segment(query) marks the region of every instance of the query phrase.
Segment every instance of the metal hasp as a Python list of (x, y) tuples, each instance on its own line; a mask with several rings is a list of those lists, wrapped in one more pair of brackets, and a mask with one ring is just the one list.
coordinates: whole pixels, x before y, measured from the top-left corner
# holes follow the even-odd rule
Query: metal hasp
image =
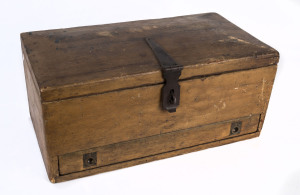
[(162, 89), (162, 107), (169, 112), (176, 112), (176, 109), (179, 104), (180, 100), (180, 85), (178, 84), (178, 80), (181, 74), (182, 66), (177, 64), (162, 48), (161, 46), (156, 43), (153, 39), (149, 38), (145, 38), (146, 41), (152, 50), (156, 57), (159, 62), (162, 69), (162, 73), (165, 81), (165, 83)]

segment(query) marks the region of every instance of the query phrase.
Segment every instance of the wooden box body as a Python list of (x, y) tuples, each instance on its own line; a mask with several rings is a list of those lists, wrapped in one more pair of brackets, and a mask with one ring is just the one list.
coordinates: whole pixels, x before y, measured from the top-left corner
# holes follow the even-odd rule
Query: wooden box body
[[(203, 14), (161, 19), (44, 31), (22, 33), (21, 38), (30, 113), (50, 182), (59, 182), (147, 162), (259, 136), (265, 116), (276, 72), (279, 55), (277, 51), (245, 32), (216, 13)], [(150, 36), (163, 47), (183, 68), (179, 83), (181, 87), (180, 104), (176, 112), (170, 113), (162, 109), (160, 102), (162, 87), (164, 83), (160, 67), (152, 51), (143, 39)]]

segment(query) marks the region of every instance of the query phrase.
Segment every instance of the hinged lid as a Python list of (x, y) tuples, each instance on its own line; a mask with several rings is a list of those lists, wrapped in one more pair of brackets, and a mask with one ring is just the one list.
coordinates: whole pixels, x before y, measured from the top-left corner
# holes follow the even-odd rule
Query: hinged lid
[(161, 68), (151, 50), (145, 41), (145, 37), (150, 37), (156, 40), (177, 63), (183, 66), (180, 80), (198, 76), (204, 76), (254, 68), (277, 64), (279, 56), (278, 52), (228, 21), (216, 13), (203, 14), (161, 19), (150, 20), (82, 27), (24, 33), (21, 34), (22, 45), (25, 57), (28, 63), (37, 88), (41, 95), (42, 101), (46, 102), (124, 89), (157, 84), (164, 82), (161, 72)]

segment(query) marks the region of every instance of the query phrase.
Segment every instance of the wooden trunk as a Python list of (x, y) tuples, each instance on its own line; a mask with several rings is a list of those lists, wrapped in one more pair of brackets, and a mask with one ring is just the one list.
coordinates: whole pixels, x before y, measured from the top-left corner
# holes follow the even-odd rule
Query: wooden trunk
[[(251, 138), (259, 136), (264, 120), (276, 72), (279, 56), (278, 52), (215, 13), (209, 13), (179, 17), (63, 29), (22, 33), (21, 38), (30, 113), (50, 182), (59, 182), (182, 154)], [(163, 49), (184, 68), (179, 79), (180, 89), (180, 103), (175, 112), (171, 113), (161, 107), (161, 90), (164, 84), (161, 67), (150, 48), (145, 41), (144, 37), (152, 37)]]

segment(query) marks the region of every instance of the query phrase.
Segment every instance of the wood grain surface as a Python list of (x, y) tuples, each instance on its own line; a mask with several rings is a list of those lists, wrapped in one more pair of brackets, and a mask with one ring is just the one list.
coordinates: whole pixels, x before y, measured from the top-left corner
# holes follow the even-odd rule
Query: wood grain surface
[(168, 158), (184, 154), (201, 150), (218, 146), (220, 146), (231, 143), (248, 139), (254, 138), (259, 136), (260, 132), (254, 132), (256, 133), (252, 133), (235, 137), (228, 139), (220, 140), (203, 144), (198, 145), (191, 147), (181, 149), (160, 154), (149, 156), (143, 158), (135, 159), (128, 161), (123, 162), (110, 165), (87, 170), (59, 176), (55, 178), (55, 182), (61, 182), (83, 177), (99, 173), (101, 173), (114, 170), (128, 167), (157, 160)]
[[(104, 146), (76, 152), (63, 155), (59, 157), (59, 166), (60, 174), (63, 175), (70, 173), (87, 170), (87, 169), (94, 168), (101, 166), (105, 166), (122, 162), (159, 154), (181, 149), (191, 147), (209, 142), (230, 138), (246, 134), (253, 133), (257, 131), (260, 115), (253, 115), (255, 116), (240, 118), (237, 120), (223, 122), (180, 130), (148, 137)], [(97, 152), (97, 165), (85, 168), (83, 165), (83, 154)], [(230, 131), (232, 122), (237, 121), (242, 122), (241, 132), (236, 135), (231, 135)]]
[(217, 74), (228, 71), (240, 70), (277, 64), (279, 55), (277, 51), (247, 33), (216, 13), (202, 14), (163, 19), (140, 21), (84, 27), (33, 32), (20, 34), (23, 43), (25, 56), (30, 62), (43, 101), (49, 101), (111, 91), (119, 89), (163, 82), (159, 65), (145, 41), (144, 37), (151, 37), (157, 42), (180, 64), (184, 66), (181, 79), (202, 75)]
[[(258, 40), (216, 13), (208, 13), (170, 18), (73, 28), (22, 33), (21, 39), (30, 112), (36, 134), (50, 181), (54, 183), (147, 162), (259, 136), (264, 120), (276, 72), (279, 54), (276, 50)], [(157, 42), (180, 64), (184, 67), (179, 82), (181, 87), (180, 104), (175, 113), (170, 113), (161, 109), (161, 90), (164, 81), (159, 66), (153, 53), (144, 40), (145, 37), (151, 37)], [(84, 168), (81, 155), (92, 151), (98, 154), (96, 167)], [(233, 136), (229, 134), (231, 121), (243, 121), (242, 132), (238, 135)]]
[(77, 151), (140, 138), (197, 126), (263, 113), (271, 92), (276, 66), (270, 66), (262, 68), (225, 74), (199, 79), (192, 79), (180, 82), (181, 88), (181, 102), (175, 113), (169, 113), (161, 109), (160, 102), (160, 97), (162, 85), (156, 85), (106, 93), (99, 95), (89, 96), (47, 103), (43, 103), (46, 134), (50, 155), (60, 155)]
[(24, 70), (26, 81), (27, 90), (28, 96), (28, 102), (29, 106), (30, 114), (36, 135), (40, 149), (49, 179), (53, 181), (54, 177), (58, 177), (58, 173), (57, 158), (49, 155), (49, 149), (46, 144), (47, 140), (45, 135), (44, 118), (44, 117), (40, 95), (35, 86), (28, 64), (28, 63), (25, 58), (23, 61), (24, 65)]

